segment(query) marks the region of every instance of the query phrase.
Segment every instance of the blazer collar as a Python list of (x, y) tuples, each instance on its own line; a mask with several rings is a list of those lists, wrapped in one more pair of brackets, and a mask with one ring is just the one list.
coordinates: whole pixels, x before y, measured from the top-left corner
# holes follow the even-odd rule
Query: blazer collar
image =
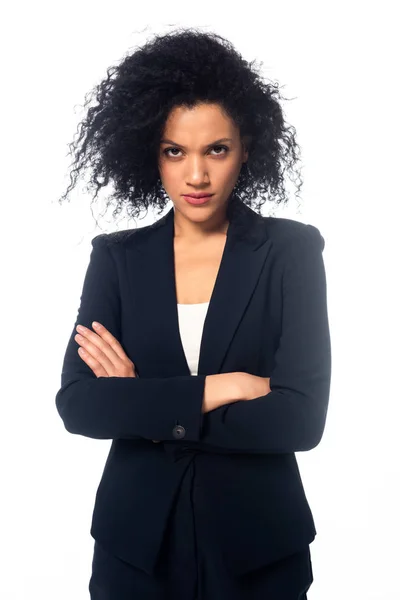
[[(141, 234), (134, 237), (135, 243), (128, 246), (128, 260), (133, 259), (141, 268), (129, 272), (133, 293), (137, 327), (136, 331), (138, 362), (145, 365), (145, 376), (168, 377), (190, 375), (179, 332), (179, 324), (175, 280), (174, 257), (174, 207), (168, 213), (151, 225), (136, 231)], [(198, 367), (198, 375), (219, 373), (232, 338), (249, 302), (259, 278), (271, 245), (264, 218), (238, 199), (234, 199), (231, 206), (226, 242), (203, 328)], [(154, 340), (151, 352), (151, 365), (148, 357), (140, 354), (140, 339)]]

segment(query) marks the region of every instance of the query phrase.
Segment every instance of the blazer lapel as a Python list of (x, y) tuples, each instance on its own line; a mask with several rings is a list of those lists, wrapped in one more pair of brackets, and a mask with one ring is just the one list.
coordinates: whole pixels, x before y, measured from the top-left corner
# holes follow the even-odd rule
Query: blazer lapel
[[(139, 376), (154, 377), (165, 377), (191, 375), (180, 337), (175, 280), (174, 259), (174, 207), (167, 214), (150, 226), (137, 230), (133, 243), (128, 246), (128, 264), (140, 265), (137, 270), (128, 269), (133, 296), (133, 309), (135, 313), (135, 355), (132, 360), (143, 367), (138, 372)], [(249, 302), (272, 244), (267, 235), (264, 218), (236, 198), (234, 212), (230, 220), (227, 232), (227, 239), (204, 325), (199, 357), (198, 374), (212, 374), (220, 372), (231, 340)]]

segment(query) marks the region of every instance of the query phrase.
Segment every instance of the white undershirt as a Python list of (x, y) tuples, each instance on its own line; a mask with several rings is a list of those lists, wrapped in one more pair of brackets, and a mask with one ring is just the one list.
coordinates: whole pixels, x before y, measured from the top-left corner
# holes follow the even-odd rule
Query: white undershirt
[(198, 375), (198, 366), (200, 347), (203, 331), (204, 323), (209, 305), (209, 301), (205, 303), (191, 304), (177, 304), (178, 309), (179, 327), (182, 344), (191, 375)]

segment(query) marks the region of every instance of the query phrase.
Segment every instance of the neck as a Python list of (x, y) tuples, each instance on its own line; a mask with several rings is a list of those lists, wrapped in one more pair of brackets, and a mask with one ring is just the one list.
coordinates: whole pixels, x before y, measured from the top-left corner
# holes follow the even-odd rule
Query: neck
[(229, 219), (228, 221), (225, 214), (222, 218), (213, 220), (209, 222), (203, 223), (184, 222), (183, 227), (179, 219), (174, 218), (174, 238), (190, 243), (199, 243), (210, 239), (211, 238), (219, 237), (226, 234), (229, 226)]

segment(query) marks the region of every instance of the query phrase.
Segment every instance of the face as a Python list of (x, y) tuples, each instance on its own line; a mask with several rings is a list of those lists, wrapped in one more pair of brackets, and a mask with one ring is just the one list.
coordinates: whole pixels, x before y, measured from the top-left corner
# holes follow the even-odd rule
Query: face
[[(226, 229), (226, 209), (229, 198), (239, 175), (242, 165), (248, 158), (248, 153), (241, 141), (239, 130), (232, 120), (224, 114), (218, 104), (201, 104), (192, 109), (177, 107), (172, 110), (168, 118), (161, 140), (159, 151), (159, 170), (161, 181), (174, 206), (176, 235), (187, 236)], [(184, 198), (184, 194), (191, 194), (196, 192), (213, 194), (204, 205), (192, 205)]]

